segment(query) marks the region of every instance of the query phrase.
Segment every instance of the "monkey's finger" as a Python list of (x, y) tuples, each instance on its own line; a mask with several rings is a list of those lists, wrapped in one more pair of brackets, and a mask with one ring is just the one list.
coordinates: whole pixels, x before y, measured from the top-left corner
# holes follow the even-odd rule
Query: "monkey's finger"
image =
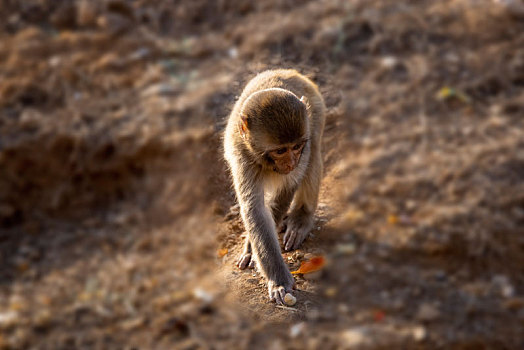
[(284, 305), (284, 302), (285, 290), (282, 296), (282, 290), (280, 290), (284, 288), (280, 287), (274, 290), (273, 289), (274, 298), (277, 304), (280, 305)]
[(248, 268), (250, 269), (254, 269), (255, 267), (255, 262), (252, 258), (251, 261), (249, 263)]
[(251, 254), (246, 254), (241, 256), (237, 264), (238, 267), (242, 270), (246, 268), (250, 263), (251, 259)]
[(290, 231), (287, 237), (287, 242), (285, 239), (284, 242), (285, 246), (285, 250), (288, 251), (292, 249), (293, 245), (297, 235), (295, 231)]
[(293, 248), (291, 249), (295, 250), (299, 248), (303, 240), (299, 237), (297, 237), (294, 242)]
[(279, 291), (279, 294), (281, 298), (282, 302), (284, 302), (286, 293), (287, 293), (286, 289), (284, 287), (280, 287), (278, 291)]
[(286, 232), (283, 239), (284, 247), (287, 251), (287, 246), (290, 238), (291, 232), (290, 230), (286, 230)]

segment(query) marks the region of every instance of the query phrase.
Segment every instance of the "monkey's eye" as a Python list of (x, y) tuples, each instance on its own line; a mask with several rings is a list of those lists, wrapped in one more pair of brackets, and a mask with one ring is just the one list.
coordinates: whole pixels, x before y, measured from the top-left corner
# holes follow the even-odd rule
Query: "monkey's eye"
[(282, 155), (282, 154), (286, 153), (287, 149), (285, 148), (280, 148), (275, 151), (278, 155)]
[(292, 149), (294, 150), (298, 150), (302, 147), (303, 143), (298, 143), (300, 144), (296, 144)]

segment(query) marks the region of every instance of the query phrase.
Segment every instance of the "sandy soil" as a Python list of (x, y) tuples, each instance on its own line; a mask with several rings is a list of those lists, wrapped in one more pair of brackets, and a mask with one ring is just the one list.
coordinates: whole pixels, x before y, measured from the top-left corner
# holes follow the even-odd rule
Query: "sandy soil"
[[(524, 21), (502, 5), (489, 1), (335, 1), (178, 1), (147, 0), (71, 1), (0, 1), (0, 335), (0, 349), (523, 349), (524, 342)], [(298, 251), (283, 254), (292, 271), (311, 256), (324, 255), (329, 262), (319, 275), (297, 275), (297, 305), (281, 309), (268, 301), (265, 283), (256, 271), (240, 271), (233, 266), (241, 248), (244, 232), (220, 148), (225, 120), (244, 84), (259, 71), (278, 67), (294, 67), (317, 82), (329, 108), (323, 144), (325, 171), (314, 231)]]

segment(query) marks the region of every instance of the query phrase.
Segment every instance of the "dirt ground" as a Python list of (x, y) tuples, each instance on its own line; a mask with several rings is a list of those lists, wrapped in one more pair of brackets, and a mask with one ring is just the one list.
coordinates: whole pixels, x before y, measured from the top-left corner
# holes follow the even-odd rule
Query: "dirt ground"
[[(0, 0), (0, 349), (524, 349), (524, 20), (493, 1), (472, 0), (412, 1), (359, 0), (175, 1), (153, 0), (126, 1)], [(221, 151), (221, 134), (228, 114), (246, 82), (258, 72), (275, 67), (293, 67), (317, 82), (328, 106), (323, 151), (325, 168), (315, 228), (300, 250), (283, 254), (292, 271), (311, 256), (324, 255), (328, 263), (321, 273), (296, 276), (298, 302), (293, 308), (279, 308), (268, 300), (266, 284), (258, 273), (235, 268), (244, 232)]]

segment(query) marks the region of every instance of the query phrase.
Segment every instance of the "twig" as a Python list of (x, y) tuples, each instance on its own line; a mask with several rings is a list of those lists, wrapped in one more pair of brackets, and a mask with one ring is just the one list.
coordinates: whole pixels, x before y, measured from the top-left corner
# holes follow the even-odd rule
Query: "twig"
[(298, 312), (299, 311), (298, 309), (285, 306), (281, 305), (276, 305), (277, 308), (284, 309), (290, 311)]

